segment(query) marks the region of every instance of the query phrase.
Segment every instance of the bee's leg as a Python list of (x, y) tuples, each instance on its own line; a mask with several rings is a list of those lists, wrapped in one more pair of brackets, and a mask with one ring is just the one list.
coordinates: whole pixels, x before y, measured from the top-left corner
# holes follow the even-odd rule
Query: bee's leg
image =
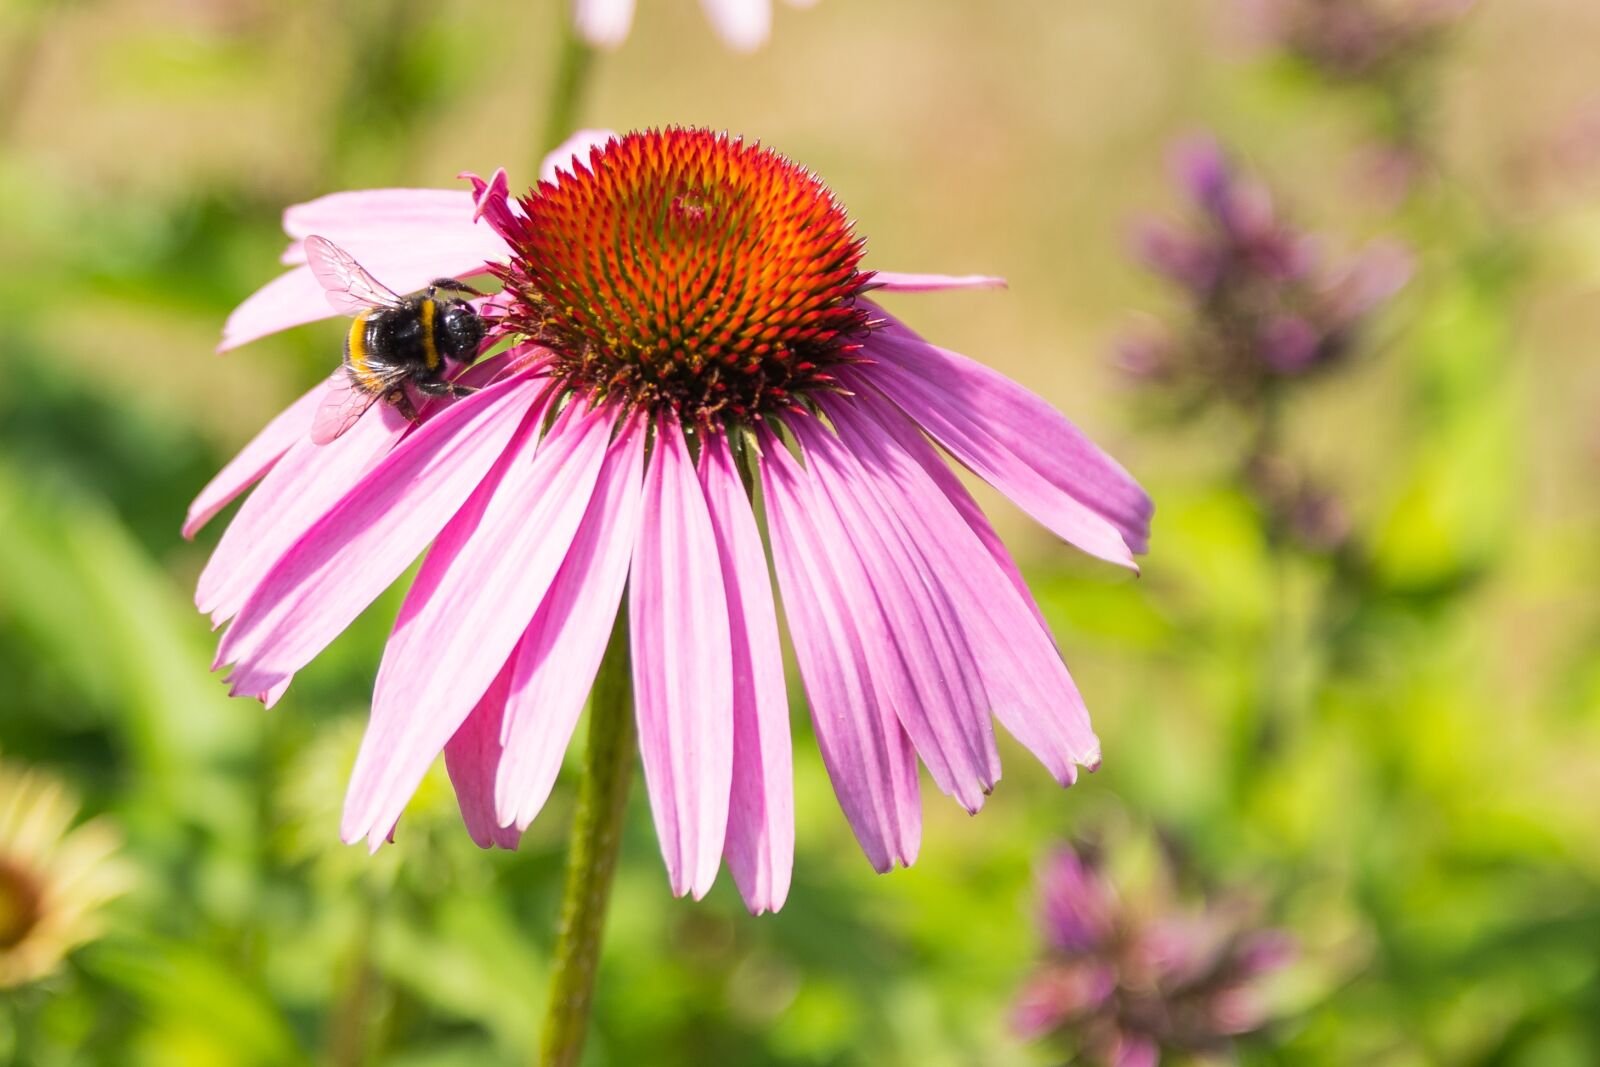
[(476, 296), (484, 296), (488, 294), (474, 287), (456, 279), (446, 278), (439, 278), (430, 283), (427, 294), (431, 296), (439, 291), (464, 293)]
[(467, 396), (477, 391), (474, 387), (464, 386), (442, 379), (437, 379), (426, 381), (417, 381), (415, 386), (419, 392), (431, 396), (445, 396), (456, 398)]
[(386, 400), (394, 406), (407, 421), (415, 422), (418, 416), (415, 407), (403, 385), (402, 386), (392, 391), (386, 396)]

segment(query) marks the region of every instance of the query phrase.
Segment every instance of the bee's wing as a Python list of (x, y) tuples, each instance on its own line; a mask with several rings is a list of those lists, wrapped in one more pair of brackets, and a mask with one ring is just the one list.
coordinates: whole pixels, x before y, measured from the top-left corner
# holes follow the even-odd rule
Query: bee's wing
[(310, 438), (315, 445), (326, 445), (337, 439), (350, 429), (382, 394), (361, 388), (348, 374), (340, 373), (329, 382), (326, 392), (312, 422)]
[(345, 250), (323, 237), (312, 235), (304, 239), (303, 245), (311, 271), (323, 288), (329, 304), (336, 310), (345, 314), (354, 315), (371, 308), (398, 308), (406, 306), (403, 298), (378, 281)]

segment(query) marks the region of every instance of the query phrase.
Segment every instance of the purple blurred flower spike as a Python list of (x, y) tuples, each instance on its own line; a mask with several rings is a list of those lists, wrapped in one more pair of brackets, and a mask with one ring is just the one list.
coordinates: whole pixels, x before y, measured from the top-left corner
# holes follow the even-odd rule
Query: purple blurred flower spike
[(1169, 166), (1183, 194), (1196, 206), (1188, 223), (1146, 222), (1135, 232), (1135, 254), (1148, 268), (1180, 287), (1189, 309), (1180, 330), (1142, 331), (1119, 346), (1119, 361), (1132, 378), (1169, 388), (1183, 403), (1180, 412), (1196, 412), (1204, 402), (1220, 400), (1247, 407), (1258, 404), (1277, 381), (1309, 375), (1341, 360), (1358, 342), (1366, 320), (1408, 282), (1415, 268), (1411, 252), (1394, 240), (1377, 241), (1355, 259), (1341, 263), (1328, 254), (1327, 243), (1286, 220), (1267, 184), (1236, 170), (1214, 138), (1193, 135), (1178, 142), (1170, 151)]
[(1154, 1067), (1164, 1051), (1190, 1056), (1225, 1052), (1230, 1038), (1261, 1027), (1269, 1016), (1257, 987), (1262, 976), (1285, 964), (1292, 954), (1292, 942), (1281, 932), (1253, 927), (1257, 912), (1241, 897), (1225, 897), (1194, 910), (1173, 899), (1169, 877), (1156, 878), (1135, 902), (1127, 902), (1098, 866), (1063, 848), (1048, 861), (1040, 875), (1041, 917), (1048, 948), (1045, 960), (1022, 988), (1012, 1013), (1012, 1026), (1021, 1037), (1055, 1039), (1079, 1061), (1099, 1067)]
[(1329, 78), (1351, 80), (1371, 77), (1411, 63), (1425, 55), (1438, 38), (1477, 6), (1474, 0), (1241, 0), (1254, 37), (1301, 59)]

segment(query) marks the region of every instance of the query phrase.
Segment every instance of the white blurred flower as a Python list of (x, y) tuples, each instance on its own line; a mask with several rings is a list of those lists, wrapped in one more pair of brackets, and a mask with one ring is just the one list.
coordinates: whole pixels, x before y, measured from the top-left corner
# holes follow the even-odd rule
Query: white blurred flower
[[(749, 52), (760, 48), (770, 36), (772, 16), (772, 0), (701, 0), (701, 5), (717, 33), (730, 48), (740, 52)], [(617, 47), (627, 38), (633, 19), (636, 0), (573, 0), (573, 19), (579, 34), (593, 46), (609, 49)], [(786, 0), (793, 7), (811, 7), (817, 0)]]

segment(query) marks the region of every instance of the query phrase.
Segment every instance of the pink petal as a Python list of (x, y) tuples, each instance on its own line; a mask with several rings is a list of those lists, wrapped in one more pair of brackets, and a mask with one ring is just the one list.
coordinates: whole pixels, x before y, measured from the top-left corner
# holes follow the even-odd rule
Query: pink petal
[[(463, 190), (422, 188), (386, 188), (335, 192), (285, 209), (282, 226), (289, 237), (299, 240), (312, 235), (321, 235), (346, 248), (350, 242), (369, 244), (393, 243), (396, 230), (424, 230), (448, 242), (472, 235), (470, 194)], [(289, 262), (305, 263), (303, 255)]]
[(202, 490), (190, 506), (182, 532), (184, 539), (190, 539), (213, 517), (269, 471), (292, 445), (305, 437), (327, 384), (319, 383), (268, 423)]
[(805, 478), (783, 444), (769, 432), (762, 435), (762, 481), (774, 559), (794, 647), (810, 702), (811, 716), (823, 758), (843, 810), (872, 866), (881, 873), (914, 862), (920, 842), (921, 823), (915, 751), (894, 713), (879, 698), (872, 679), (867, 646), (840, 585), (853, 577), (838, 568), (848, 552), (820, 537), (808, 519), (819, 507)]
[(599, 48), (610, 49), (619, 46), (626, 38), (630, 30), (634, 12), (634, 0), (573, 0), (573, 22), (578, 34), (589, 44)]
[(752, 52), (765, 44), (771, 33), (771, 0), (701, 0), (702, 7), (717, 33), (728, 47), (741, 52)]
[(570, 404), (541, 443), (536, 436), (543, 409), (531, 413), (517, 439), (439, 535), (408, 594), (384, 653), (376, 684), (370, 724), (352, 774), (342, 833), (347, 841), (384, 830), (396, 820), (432, 762), (512, 654), (560, 568), (590, 500), (614, 419), (611, 412)]
[(308, 268), (301, 266), (279, 276), (245, 299), (227, 318), (217, 352), (224, 352), (265, 336), (296, 326), (332, 317), (335, 313), (323, 295), (324, 291)]
[(733, 781), (725, 857), (751, 914), (779, 910), (787, 897), (793, 865), (794, 831), (792, 753), (786, 685), (770, 573), (751, 505), (724, 435), (719, 431), (704, 437), (699, 474), (716, 538), (727, 599), (733, 662)]
[(872, 332), (863, 352), (876, 363), (862, 374), (961, 461), (998, 488), (1043, 525), (1090, 554), (1135, 569), (1130, 553), (1146, 550), (1152, 502), (1126, 472), (1053, 408), (1017, 383), (961, 355), (930, 345), (884, 312), (885, 326)]
[(850, 450), (887, 475), (879, 485), (885, 511), (897, 516), (905, 526), (908, 542), (919, 545), (926, 554), (930, 568), (965, 633), (992, 709), (1009, 731), (1041, 760), (1062, 785), (1076, 780), (1076, 765), (1098, 766), (1101, 753), (1082, 700), (1054, 644), (995, 561), (993, 555), (890, 428), (865, 419), (863, 407), (853, 402), (834, 402), (824, 406)]
[(469, 835), (482, 848), (498, 847), (515, 850), (520, 841), (520, 831), (502, 826), (494, 816), (494, 781), (502, 754), (500, 739), (506, 698), (514, 663), (509, 660), (445, 747), (446, 764)]
[(868, 284), (868, 289), (880, 289), (886, 292), (900, 292), (915, 293), (967, 289), (1003, 289), (1007, 287), (1007, 280), (997, 276), (975, 275), (956, 276), (937, 274), (874, 271), (872, 281)]
[(674, 894), (701, 898), (714, 882), (726, 838), (732, 772), (732, 666), (727, 605), (711, 520), (680, 429), (673, 418), (658, 422), (654, 450), (646, 474), (639, 534), (633, 557), (629, 600), (635, 698), (646, 783), (659, 839)]
[(575, 163), (587, 166), (590, 160), (592, 149), (604, 147), (617, 136), (615, 132), (607, 129), (579, 129), (544, 157), (539, 172), (540, 180), (556, 183), (562, 173), (571, 174)]
[(263, 693), (310, 661), (407, 567), (473, 491), (506, 446), (545, 385), (541, 378), (511, 378), (454, 404), (410, 434), (295, 543), (272, 568), (235, 619), (222, 643), (217, 662), (238, 665), (230, 680), (234, 692)]
[(914, 424), (870, 385), (862, 383), (857, 393), (859, 408), (894, 437), (915, 458), (984, 545), (1045, 632), (1050, 633), (1049, 626), (1011, 555), (968, 490)]
[(490, 226), (475, 223), (472, 193), (454, 190), (379, 189), (335, 193), (285, 211), (284, 228), (295, 240), (283, 256), (285, 263), (302, 265), (272, 281), (245, 300), (228, 318), (218, 350), (222, 352), (283, 329), (335, 316), (319, 284), (306, 267), (300, 240), (315, 233), (344, 248), (385, 285), (403, 294), (419, 290), (436, 278), (465, 276), (481, 272), (486, 263), (506, 258), (509, 250)]
[(611, 445), (600, 473), (597, 489), (557, 577), (519, 645), (504, 734), (504, 752), (496, 779), (495, 804), (500, 824), (527, 828), (548, 799), (576, 724), (601, 663), (627, 579), (638, 527), (645, 431), (642, 422), (632, 418)]
[(808, 513), (822, 543), (832, 547), (842, 589), (861, 633), (871, 674), (941, 790), (956, 797), (969, 812), (976, 812), (999, 776), (999, 762), (984, 694), (959, 620), (915, 537), (908, 535), (891, 502), (904, 493), (885, 474), (857, 461), (834, 435), (810, 419), (796, 419), (790, 425), (803, 448), (816, 506)]
[(350, 431), (323, 448), (302, 437), (281, 457), (228, 525), (200, 577), (196, 595), (196, 606), (218, 625), (235, 616), (285, 552), (344, 497), (367, 472), (395, 447), (410, 427), (406, 420), (387, 403), (371, 407)]

